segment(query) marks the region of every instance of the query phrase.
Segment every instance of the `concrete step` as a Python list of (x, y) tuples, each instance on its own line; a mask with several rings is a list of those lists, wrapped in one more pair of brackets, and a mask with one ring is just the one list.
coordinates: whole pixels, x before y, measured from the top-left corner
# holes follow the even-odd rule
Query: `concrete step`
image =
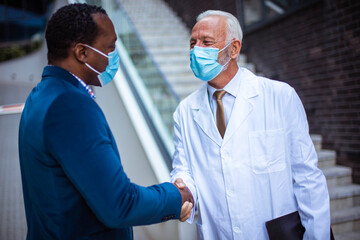
[[(148, 16), (154, 13), (155, 12), (167, 13), (172, 12), (169, 7), (160, 0), (160, 1), (137, 0), (136, 1), (132, 0), (120, 0), (120, 1), (123, 5), (125, 8), (129, 9), (129, 12), (134, 13), (139, 15), (144, 14)], [(143, 10), (145, 9), (149, 10), (146, 14)], [(153, 11), (156, 10), (158, 11)]]
[(323, 172), (327, 180), (327, 184), (328, 188), (340, 186), (344, 186), (352, 183), (352, 176), (351, 178), (352, 171), (350, 167), (338, 166), (329, 166), (321, 169)]
[(171, 35), (180, 35), (185, 38), (190, 39), (190, 33), (188, 29), (185, 28), (187, 27), (177, 26), (170, 29), (164, 28), (158, 28), (150, 27), (136, 26), (137, 29), (139, 33), (141, 33), (142, 36), (147, 36), (156, 34), (164, 36)]
[(337, 240), (359, 240), (360, 238), (360, 231), (354, 231), (350, 232), (334, 235), (334, 238)]
[[(129, 10), (131, 11), (127, 11), (128, 15), (132, 16), (141, 14), (141, 18), (133, 18), (132, 21), (142, 23), (140, 22), (144, 22), (148, 21), (151, 22), (155, 22), (159, 20), (159, 19), (164, 20), (169, 20), (172, 22), (178, 22), (182, 24), (181, 19), (180, 19), (176, 17), (174, 19), (173, 13), (166, 10), (160, 12), (160, 11), (156, 13), (155, 12), (147, 11), (142, 10), (142, 12)], [(128, 9), (129, 9), (129, 7), (125, 8)]]
[(189, 40), (190, 38), (190, 31), (184, 26), (179, 25), (177, 26), (169, 25), (171, 24), (165, 25), (161, 25), (157, 26), (151, 25), (146, 25), (139, 23), (134, 23), (135, 26), (138, 31), (142, 33), (143, 32), (147, 34), (145, 35), (149, 35), (152, 33), (157, 34), (161, 33), (165, 34), (163, 36), (178, 34), (181, 32), (183, 37), (189, 36)]
[(150, 37), (154, 40), (146, 40), (145, 37), (143, 39), (146, 44), (148, 48), (169, 48), (168, 44), (170, 42), (175, 45), (181, 47), (184, 51), (186, 48), (187, 52), (189, 48), (189, 41), (185, 41), (184, 39), (179, 39), (175, 37), (176, 38), (169, 37), (169, 39), (166, 38)]
[(149, 50), (152, 54), (154, 59), (159, 64), (161, 64), (174, 61), (184, 61), (186, 60), (190, 62), (189, 52), (188, 49), (180, 52), (180, 51), (173, 53), (174, 52), (161, 51), (157, 51), (153, 49), (149, 49)]
[(336, 211), (341, 209), (354, 207), (359, 206), (360, 206), (360, 185), (354, 184), (347, 184), (349, 185), (332, 187), (329, 188), (330, 204), (331, 211)]
[(169, 75), (168, 78), (169, 82), (171, 82), (173, 84), (179, 84), (177, 85), (184, 84), (195, 83), (200, 82), (198, 83), (202, 83), (204, 82), (198, 79), (197, 79), (191, 71), (186, 71), (188, 72), (184, 72), (184, 74), (180, 75), (179, 74), (173, 75)]
[(331, 166), (334, 166), (336, 161), (336, 152), (332, 150), (323, 150), (325, 149), (317, 151), (318, 161), (318, 166), (320, 169)]
[(164, 65), (164, 66), (176, 64), (176, 65), (185, 66), (189, 66), (190, 64), (190, 60), (189, 53), (187, 50), (187, 54), (177, 55), (174, 54), (162, 55), (154, 57), (158, 64)]
[(360, 230), (360, 206), (355, 206), (357, 207), (345, 208), (331, 212), (331, 224), (334, 235), (342, 234), (347, 233), (356, 232)]
[(140, 10), (142, 11), (137, 11), (141, 9), (137, 9), (135, 10), (128, 6), (126, 6), (126, 10), (129, 15), (137, 15), (141, 14), (142, 18), (134, 19), (134, 21), (140, 21), (138, 22), (149, 20), (150, 22), (154, 18), (164, 19), (168, 19), (173, 17), (173, 13), (168, 10), (164, 9), (164, 10), (160, 12), (160, 11), (156, 13), (155, 12)]
[(143, 16), (140, 18), (136, 18), (133, 20), (131, 21), (136, 24), (140, 24), (145, 27), (161, 26), (176, 26), (174, 27), (182, 26), (183, 24), (180, 19), (174, 17), (169, 15), (165, 16), (164, 15), (160, 16), (155, 16), (149, 17)]
[(316, 151), (318, 151), (322, 149), (322, 136), (318, 134), (311, 134), (311, 138), (314, 144)]
[(164, 73), (164, 74), (175, 75), (183, 76), (185, 74), (192, 73), (191, 69), (190, 69), (189, 65), (185, 66), (178, 65), (174, 64), (175, 65), (167, 65), (165, 66), (159, 65), (161, 69)]
[[(189, 54), (188, 49), (189, 49), (189, 45), (183, 46), (173, 45), (175, 46), (170, 46), (168, 44), (161, 46), (157, 45), (151, 46), (147, 46), (150, 51), (160, 55), (165, 55), (170, 56), (168, 55), (186, 54), (184, 53)], [(184, 52), (184, 49), (186, 49), (188, 50)]]
[(181, 100), (185, 98), (191, 94), (193, 92), (199, 88), (200, 87), (182, 86), (181, 88), (177, 88), (176, 91), (174, 86), (174, 89), (177, 93), (179, 97)]
[[(162, 15), (167, 14), (173, 14), (173, 11), (167, 5), (162, 2), (162, 0), (157, 1), (151, 0), (135, 0), (137, 1), (131, 0), (120, 0), (122, 6), (126, 8), (128, 12), (130, 12), (133, 14), (141, 15), (143, 14), (147, 16), (152, 15), (155, 13), (158, 13)], [(142, 10), (147, 9), (150, 11), (145, 12)]]
[(190, 32), (184, 27), (180, 25), (170, 24), (172, 23), (157, 25), (159, 26), (155, 25), (158, 23), (154, 23), (150, 24), (151, 23), (145, 24), (137, 22), (134, 22), (134, 24), (136, 28), (139, 32), (143, 32), (143, 31), (148, 34), (145, 35), (149, 36), (151, 33), (149, 32), (156, 33), (161, 32), (165, 32), (166, 30), (166, 35), (162, 35), (164, 36), (179, 35), (181, 32), (182, 34), (181, 35), (182, 37), (186, 37), (190, 35)]
[[(169, 36), (173, 38), (175, 38), (177, 37), (181, 39), (185, 40), (186, 46), (186, 50), (189, 50), (190, 38), (190, 36), (186, 35), (184, 35), (183, 30), (175, 29), (165, 29), (159, 28), (155, 30), (153, 30), (146, 28), (148, 29), (137, 29), (140, 35), (143, 39), (147, 38), (151, 38), (155, 35), (162, 36)], [(165, 43), (168, 45), (169, 43), (170, 42)]]
[[(189, 94), (195, 91), (199, 88), (200, 88), (203, 83), (203, 82), (199, 80), (199, 81), (190, 82), (187, 84), (173, 84), (173, 86), (174, 90), (178, 90), (180, 94), (181, 93), (184, 92), (183, 95), (185, 94)], [(183, 89), (183, 90), (181, 89), (182, 87)]]

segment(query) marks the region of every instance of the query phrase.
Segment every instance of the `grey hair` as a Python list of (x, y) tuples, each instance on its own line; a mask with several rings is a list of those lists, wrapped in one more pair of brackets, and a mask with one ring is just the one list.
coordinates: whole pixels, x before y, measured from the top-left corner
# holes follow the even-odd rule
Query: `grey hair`
[(208, 10), (199, 14), (196, 20), (198, 22), (202, 19), (208, 16), (222, 16), (226, 18), (227, 27), (226, 36), (226, 41), (228, 42), (235, 38), (236, 39), (240, 40), (240, 42), (242, 42), (243, 34), (240, 24), (237, 18), (231, 14), (230, 13), (218, 10)]

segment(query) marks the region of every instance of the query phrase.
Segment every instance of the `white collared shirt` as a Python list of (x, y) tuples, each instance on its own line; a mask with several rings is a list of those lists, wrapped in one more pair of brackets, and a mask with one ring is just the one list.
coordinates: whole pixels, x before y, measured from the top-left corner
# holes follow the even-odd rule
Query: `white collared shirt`
[[(226, 93), (222, 99), (224, 110), (226, 125), (228, 125), (228, 122), (230, 118), (232, 111), (237, 95), (240, 85), (240, 80), (238, 74), (236, 74), (232, 80), (222, 89), (226, 91)], [(216, 122), (216, 114), (217, 106), (216, 99), (213, 94), (214, 94), (214, 92), (218, 90), (223, 90), (221, 89), (217, 89), (207, 84), (207, 88), (209, 100), (210, 107), (212, 111), (214, 118)]]
[(79, 82), (85, 89), (88, 93), (92, 99), (96, 99), (96, 97), (92, 90), (91, 90), (90, 86), (85, 83), (84, 81), (74, 74), (72, 74)]

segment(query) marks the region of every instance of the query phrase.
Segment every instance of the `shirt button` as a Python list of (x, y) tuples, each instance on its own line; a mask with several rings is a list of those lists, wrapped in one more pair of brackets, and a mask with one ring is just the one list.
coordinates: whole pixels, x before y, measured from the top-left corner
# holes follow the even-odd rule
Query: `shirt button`
[(233, 227), (233, 231), (236, 233), (240, 233), (240, 228), (238, 227)]

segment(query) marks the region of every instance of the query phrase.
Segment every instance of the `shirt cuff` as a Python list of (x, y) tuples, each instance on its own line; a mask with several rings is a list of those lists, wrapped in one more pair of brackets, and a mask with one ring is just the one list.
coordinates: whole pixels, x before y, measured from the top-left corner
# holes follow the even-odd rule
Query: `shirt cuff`
[(197, 199), (196, 190), (191, 186), (188, 187), (192, 195), (194, 200), (194, 204), (192, 210), (190, 218), (186, 220), (187, 223), (192, 224), (194, 219), (195, 213), (195, 209), (196, 209), (195, 207), (197, 203)]

